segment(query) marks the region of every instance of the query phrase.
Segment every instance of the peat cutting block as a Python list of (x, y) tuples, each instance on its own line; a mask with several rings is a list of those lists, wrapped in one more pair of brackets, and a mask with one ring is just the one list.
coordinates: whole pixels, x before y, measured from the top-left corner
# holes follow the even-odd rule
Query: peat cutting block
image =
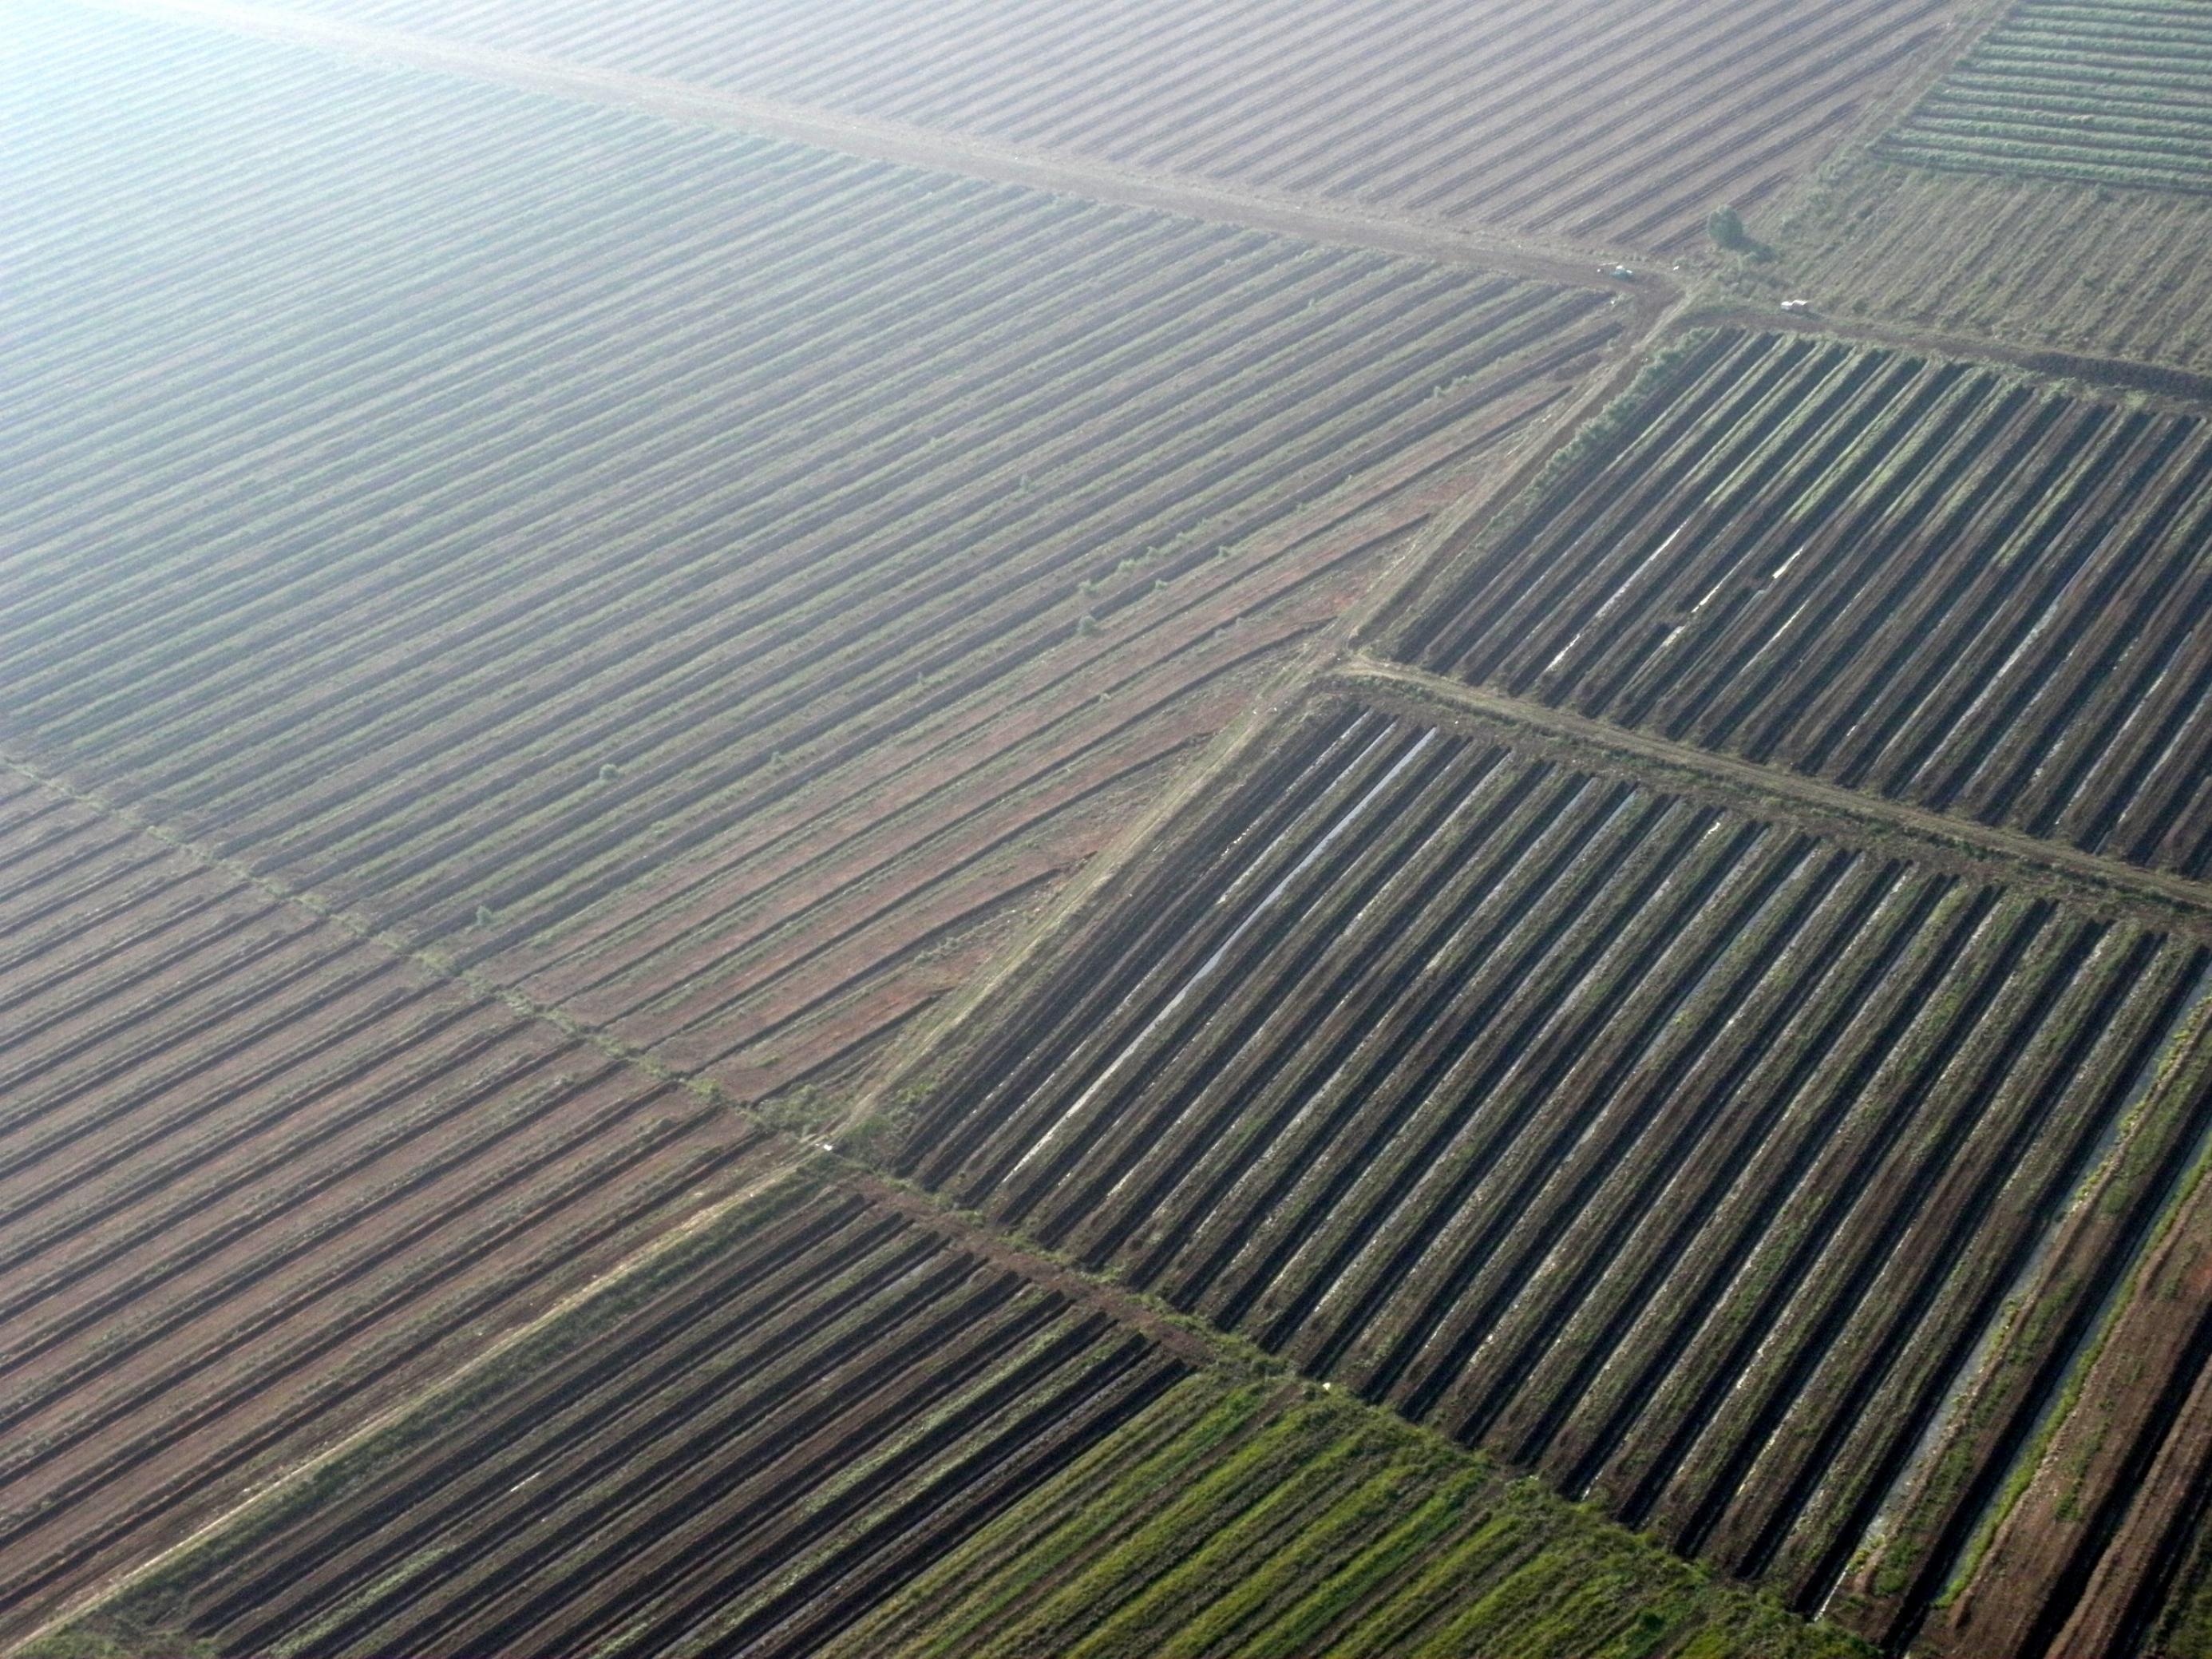
[(1917, 860), (1905, 837), (1825, 838), (1757, 807), (1731, 808), (1516, 748), (1510, 730), (1452, 732), (1326, 699), (1288, 724), (1267, 755), (926, 1080), (902, 1169), (1000, 1224), (1162, 1297), (1369, 1399), (1492, 1450), (1674, 1545), (1817, 1610), (1850, 1578), (1861, 1624), (1886, 1632), (1917, 1620), (2005, 1483), (2089, 1328), (2127, 1278), (2197, 1153), (2212, 1093), (2198, 1045), (2212, 953), (2203, 943)]
[(1167, 1392), (1190, 1369), (1142, 1334), (960, 1249), (937, 1230), (802, 1176), (753, 1197), (477, 1376), (109, 1604), (89, 1627), (134, 1650), (456, 1659), (492, 1655), (805, 1656)]
[(2192, 878), (2212, 877), (2212, 450), (2204, 416), (2047, 389), (1995, 368), (1800, 336), (1719, 329), (1683, 336), (1515, 509), (1468, 535), (1398, 633), (1397, 653), (1434, 671), (1626, 726)]

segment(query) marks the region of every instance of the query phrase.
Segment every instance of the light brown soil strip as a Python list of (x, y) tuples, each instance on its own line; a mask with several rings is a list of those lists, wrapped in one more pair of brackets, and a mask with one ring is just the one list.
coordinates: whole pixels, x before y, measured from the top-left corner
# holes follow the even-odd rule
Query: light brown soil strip
[(1793, 772), (1692, 747), (1360, 654), (1337, 669), (1334, 684), (1367, 706), (1407, 714), (1453, 730), (1488, 733), (1601, 775), (1621, 777), (1689, 799), (1791, 823), (1846, 846), (1895, 856), (1969, 880), (2045, 895), (2102, 920), (2140, 923), (2212, 943), (2212, 886), (2124, 864), (2027, 836), (1869, 796)]

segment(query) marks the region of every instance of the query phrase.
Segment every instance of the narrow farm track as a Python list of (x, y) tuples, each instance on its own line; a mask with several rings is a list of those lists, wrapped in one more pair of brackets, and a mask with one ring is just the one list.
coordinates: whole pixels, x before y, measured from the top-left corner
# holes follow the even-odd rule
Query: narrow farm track
[(1160, 0), (1113, 9), (1018, 1), (744, 0), (704, 9), (663, 0), (611, 15), (581, 0), (501, 0), (458, 6), (411, 0), (282, 0), (262, 7), (205, 6), (208, 15), (271, 15), (352, 36), (412, 37), (538, 64), (597, 68), (678, 88), (687, 85), (779, 105), (791, 121), (809, 110), (1073, 163), (1103, 163), (1128, 175), (1242, 186), (1285, 198), (1433, 225), (1500, 227), (1580, 246), (1673, 250), (1693, 242), (1717, 202), (1759, 205), (1836, 145), (1857, 113), (1902, 81), (1958, 17), (1949, 0), (1865, 0), (1815, 9), (1771, 0), (1597, 0), (1567, 7), (1513, 0), (1474, 18), (1443, 0), (1386, 0), (1351, 11), (1316, 0), (1247, 0), (1194, 9)]
[(1548, 705), (2197, 880), (2212, 870), (2212, 574), (2199, 555), (2212, 526), (2212, 443), (2202, 417), (2051, 392), (1986, 368), (1795, 336), (1718, 329), (1689, 335), (1641, 402), (1493, 529), (1469, 536), (1392, 647), (1423, 666)]
[(1674, 296), (1672, 276), (1651, 270), (1619, 280), (1594, 269), (1591, 252), (1526, 234), (1445, 222), (1230, 181), (1142, 171), (1078, 154), (1046, 152), (975, 136), (737, 93), (678, 76), (645, 75), (565, 58), (497, 48), (429, 33), (374, 27), (253, 0), (71, 0), (77, 6), (155, 21), (208, 27), (368, 61), (464, 76), (556, 97), (818, 148), (859, 159), (917, 167), (1135, 209), (1164, 211), (1292, 238), (1450, 263), (1474, 264), (1498, 273), (1578, 284), (1601, 280), (1630, 302), (1656, 308)]
[(196, 1566), (192, 1589), (164, 1598), (174, 1629), (226, 1652), (376, 1656), (402, 1653), (807, 1654), (1161, 1396), (1189, 1367), (1139, 1334), (967, 1254), (937, 1229), (879, 1208), (856, 1194), (799, 1181), (763, 1195), (592, 1311), (590, 1322), (458, 1399), (330, 1501), (258, 1522)]
[(17, 79), (9, 211), (27, 226), (0, 384), (52, 414), (5, 440), (18, 491), (0, 505), (0, 744), (283, 880), (579, 1011), (752, 1095), (848, 1068), (943, 990), (1341, 611), (1435, 513), (1564, 402), (1633, 325), (1613, 296), (896, 168), (58, 4), (32, 4), (21, 49), (50, 73)]
[[(1918, 1535), (1974, 1495), (1935, 1459), (1948, 1421), (2031, 1418), (2049, 1398), (2054, 1363), (1991, 1371), (1980, 1360), (2081, 1200), (2118, 1157), (2133, 1170), (2123, 1237), (2140, 1242), (2193, 1153), (2203, 1080), (2161, 1079), (2160, 1055), (2207, 988), (2208, 948), (1728, 810), (1412, 722), (1326, 702), (935, 1083), (903, 1156), (907, 1172), (1002, 1224), (1278, 1351), (1303, 1368), (1536, 1469), (1682, 1549), (1817, 1607), (1876, 1525), (1907, 1512)], [(2093, 1273), (2117, 1284), (2132, 1246), (2107, 1251)], [(2018, 1444), (2000, 1437), (1985, 1454), (2000, 1476)]]
[(2160, 190), (2212, 192), (2212, 15), (2193, 0), (2021, 0), (1875, 149), (1877, 155), (1925, 167), (1972, 170)]
[(179, 849), (129, 828), (12, 769), (0, 769), (0, 1015), (9, 1030), (0, 1074), (0, 1643), (14, 1639), (83, 1583), (155, 1553), (268, 1475), (409, 1395), (621, 1259), (766, 1152), (762, 1134), (543, 1023), (530, 1020)]
[(2212, 944), (2212, 885), (2101, 858), (2062, 844), (1849, 790), (1794, 772), (1695, 747), (1484, 689), (1354, 652), (1319, 680), (1376, 708), (1547, 755), (1587, 771), (1618, 776), (1711, 805), (1773, 815), (1826, 840), (1871, 851), (1897, 851), (1920, 865), (1981, 884), (2038, 893), (2102, 920), (2137, 922), (2198, 942)]

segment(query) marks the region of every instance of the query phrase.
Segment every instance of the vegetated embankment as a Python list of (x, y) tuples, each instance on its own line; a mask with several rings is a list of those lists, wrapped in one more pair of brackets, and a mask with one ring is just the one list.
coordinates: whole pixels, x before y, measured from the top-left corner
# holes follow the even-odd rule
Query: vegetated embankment
[(10, 1643), (82, 1584), (172, 1541), (261, 1478), (392, 1404), (614, 1263), (716, 1187), (744, 1176), (763, 1149), (757, 1131), (599, 1051), (11, 769), (0, 767), (0, 1644)]
[(773, 1188), (617, 1285), (455, 1394), (442, 1398), (127, 1591), (88, 1625), (143, 1653), (204, 1644), (221, 1653), (347, 1655), (815, 1655), (830, 1637), (1164, 1394), (1189, 1367), (1139, 1333), (977, 1259), (933, 1228), (801, 1176)]
[(37, 3), (20, 8), (5, 212), (19, 226), (0, 389), (19, 410), (0, 520), (0, 744), (281, 877), (754, 1095), (848, 1065), (963, 974), (1003, 927), (1111, 836), (1176, 759), (1232, 720), (1295, 647), (1336, 617), (1425, 520), (1573, 386), (1629, 325), (1610, 296), (916, 172), (192, 29)]
[(1893, 86), (1939, 39), (1957, 8), (1947, 0), (1859, 0), (1816, 8), (1767, 0), (1747, 5), (1686, 0), (1642, 6), (1525, 0), (1479, 9), (1429, 0), (1376, 0), (1352, 8), (1320, 0), (1252, 0), (1197, 9), (1163, 0), (1103, 8), (1068, 1), (948, 6), (908, 0), (755, 0), (708, 9), (660, 0), (615, 13), (582, 0), (521, 0), (461, 9), (423, 0), (294, 0), (268, 8), (645, 75), (1099, 161), (1144, 173), (1189, 176), (1462, 225), (1500, 226), (1586, 244), (1667, 250), (1693, 243), (1715, 204), (1758, 205), (1834, 146), (1856, 112)]
[(2202, 555), (2212, 529), (2212, 436), (2201, 416), (2052, 392), (1994, 369), (1796, 336), (1719, 329), (1686, 335), (1521, 505), (1474, 529), (1401, 628), (1396, 651), (1429, 668), (1550, 705), (2195, 878), (2212, 875), (2212, 569)]
[[(2212, 964), (2205, 946), (1915, 864), (1911, 836), (1826, 840), (1781, 821), (1515, 751), (1510, 730), (1463, 735), (1325, 701), (953, 1060), (918, 1107), (902, 1167), (995, 1222), (1126, 1279), (1375, 1401), (1494, 1450), (1669, 1542), (1817, 1609), (1865, 1551), (1891, 1544), (1890, 1577), (1959, 1555), (2193, 1153), (2203, 1081), (2160, 1066)], [(2051, 1279), (2045, 1264), (2098, 1217), (2092, 1194), (2118, 1212), (2081, 1274)], [(1902, 1629), (1928, 1604), (1887, 1582), (1869, 1624)]]
[(1969, 169), (2115, 185), (2212, 192), (2212, 13), (2196, 0), (2019, 0), (2002, 18), (1874, 149), (1883, 157), (1927, 167)]
[(1515, 1659), (1641, 1659), (1702, 1654), (1711, 1659), (1843, 1659), (1866, 1650), (1838, 1630), (1810, 1625), (1559, 1500), (1534, 1482), (1511, 1482), (1492, 1466), (1338, 1395), (1209, 1375), (1188, 1379), (1114, 1437), (1015, 1505), (824, 1650), (823, 1659), (1181, 1659), (1212, 1655), (1301, 1655), (1305, 1659), (1400, 1659), (1413, 1656), (1510, 1655)]

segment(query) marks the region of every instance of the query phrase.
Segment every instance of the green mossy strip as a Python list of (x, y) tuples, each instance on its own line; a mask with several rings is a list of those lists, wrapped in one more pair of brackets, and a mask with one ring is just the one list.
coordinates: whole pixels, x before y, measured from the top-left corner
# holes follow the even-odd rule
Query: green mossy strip
[(1706, 1659), (1838, 1659), (1869, 1651), (1846, 1633), (1796, 1618), (1767, 1598), (1721, 1581), (1589, 1510), (1379, 1410), (1322, 1389), (1236, 1382), (1209, 1374), (1188, 1380), (1070, 1471), (1029, 1495), (832, 1644), (824, 1659), (1011, 1659), (1048, 1653), (1073, 1659), (1306, 1659), (1433, 1656), (1439, 1659), (1643, 1659), (1649, 1655), (1701, 1655)]

